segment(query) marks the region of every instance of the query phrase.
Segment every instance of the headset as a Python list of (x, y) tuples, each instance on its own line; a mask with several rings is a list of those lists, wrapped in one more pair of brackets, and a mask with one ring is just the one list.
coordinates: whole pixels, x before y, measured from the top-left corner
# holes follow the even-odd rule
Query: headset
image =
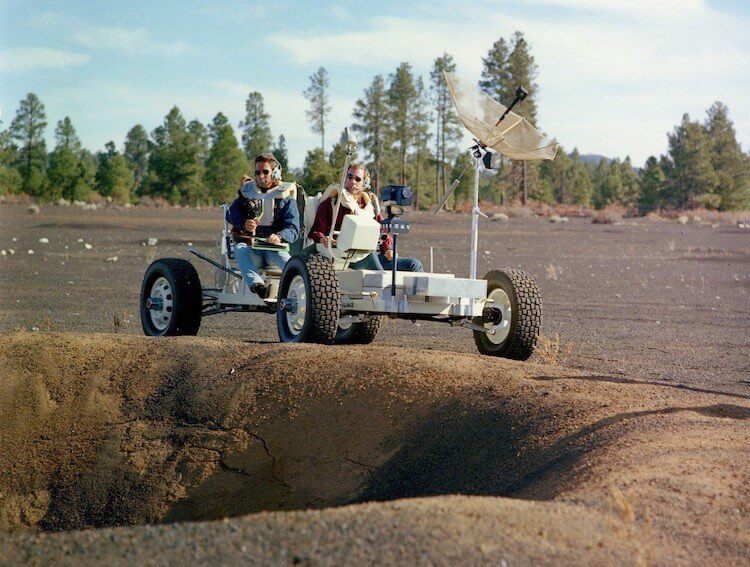
[(281, 164), (277, 161), (277, 164), (273, 171), (271, 175), (271, 179), (275, 181), (282, 181), (282, 168)]

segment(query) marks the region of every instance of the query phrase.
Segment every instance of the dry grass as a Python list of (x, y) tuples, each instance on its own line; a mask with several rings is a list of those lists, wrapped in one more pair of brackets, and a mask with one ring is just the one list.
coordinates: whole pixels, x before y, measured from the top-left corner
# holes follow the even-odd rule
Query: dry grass
[(592, 222), (596, 224), (614, 224), (621, 221), (626, 214), (626, 210), (624, 207), (617, 205), (611, 205), (595, 212), (592, 216)]
[(555, 365), (559, 364), (571, 354), (571, 346), (563, 343), (558, 333), (551, 337), (542, 336), (539, 338), (535, 353), (541, 362), (546, 364)]
[(653, 211), (646, 214), (646, 218), (653, 221), (670, 220), (677, 220), (681, 217), (686, 217), (688, 222), (699, 223), (705, 223), (727, 225), (732, 225), (740, 221), (750, 219), (750, 211), (735, 211), (737, 212), (710, 210), (702, 207), (688, 210), (680, 209)]
[(558, 279), (558, 269), (554, 264), (550, 263), (545, 269), (547, 278), (552, 280), (555, 281)]

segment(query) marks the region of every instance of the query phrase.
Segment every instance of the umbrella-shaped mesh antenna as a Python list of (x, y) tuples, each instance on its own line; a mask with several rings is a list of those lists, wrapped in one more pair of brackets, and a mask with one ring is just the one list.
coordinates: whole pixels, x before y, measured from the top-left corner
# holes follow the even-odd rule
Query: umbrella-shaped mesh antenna
[(445, 72), (444, 76), (459, 117), (465, 126), (483, 145), (491, 148), (512, 159), (519, 160), (531, 160), (554, 159), (558, 146), (557, 142), (547, 142), (544, 135), (535, 128), (525, 119), (511, 111), (498, 124), (498, 120), (508, 108), (496, 101), (479, 88), (461, 79), (455, 75)]

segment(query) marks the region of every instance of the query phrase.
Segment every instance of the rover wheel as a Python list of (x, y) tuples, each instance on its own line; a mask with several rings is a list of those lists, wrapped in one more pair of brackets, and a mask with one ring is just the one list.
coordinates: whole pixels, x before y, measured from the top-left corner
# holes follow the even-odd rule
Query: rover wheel
[(202, 306), (202, 292), (198, 274), (190, 262), (180, 259), (168, 258), (154, 261), (147, 270), (143, 279), (140, 298), (140, 310), (142, 326), (145, 334), (151, 336), (197, 335), (200, 326)]
[(287, 263), (281, 278), (277, 303), (277, 325), (280, 341), (285, 342), (314, 342), (326, 344), (332, 344), (336, 335), (340, 305), (338, 278), (331, 262), (320, 255), (311, 255), (307, 257), (293, 257)]
[(372, 343), (375, 339), (379, 330), (383, 317), (378, 315), (372, 315), (366, 314), (361, 322), (347, 323), (343, 323), (339, 322), (338, 329), (335, 338), (335, 343), (346, 344), (367, 344)]
[(531, 276), (523, 271), (512, 269), (491, 270), (485, 277), (488, 283), (488, 298), (494, 300), (486, 305), (488, 309), (484, 316), (475, 318), (474, 322), (483, 326), (495, 333), (486, 333), (474, 330), (474, 339), (479, 352), (486, 355), (502, 357), (519, 360), (526, 360), (531, 356), (537, 343), (541, 325), (542, 310), (539, 289)]

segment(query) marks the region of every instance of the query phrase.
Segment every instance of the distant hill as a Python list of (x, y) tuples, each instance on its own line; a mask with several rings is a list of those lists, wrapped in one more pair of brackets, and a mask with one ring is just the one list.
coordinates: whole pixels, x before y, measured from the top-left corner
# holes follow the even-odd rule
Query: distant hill
[(613, 158), (609, 158), (601, 155), (595, 154), (583, 154), (579, 156), (581, 162), (587, 164), (598, 165), (602, 160), (609, 162), (613, 161)]

